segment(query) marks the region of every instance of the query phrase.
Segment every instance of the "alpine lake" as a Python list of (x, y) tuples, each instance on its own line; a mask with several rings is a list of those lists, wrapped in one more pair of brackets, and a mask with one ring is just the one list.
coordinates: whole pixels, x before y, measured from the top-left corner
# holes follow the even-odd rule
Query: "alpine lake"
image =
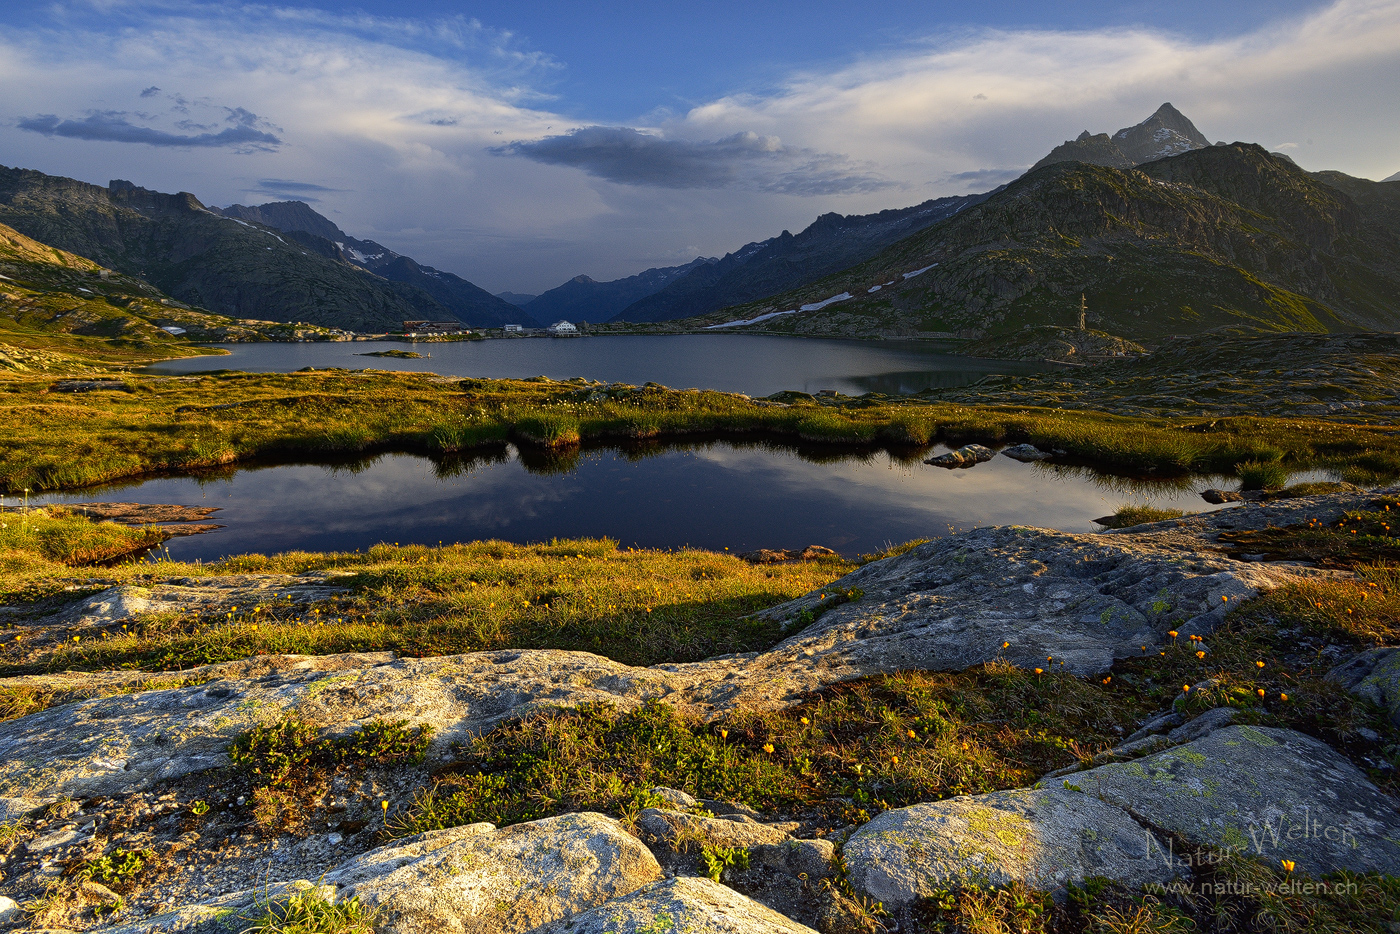
[[(753, 442), (688, 440), (584, 448), (559, 455), (507, 446), (444, 458), (392, 453), (336, 462), (240, 464), (209, 475), (161, 477), (41, 497), (40, 503), (141, 502), (220, 507), (208, 520), (225, 527), (205, 534), (173, 538), (161, 550), (175, 560), (209, 560), (240, 553), (363, 550), (381, 542), (432, 545), (495, 538), (524, 543), (576, 537), (610, 537), (625, 547), (678, 548), (689, 546), (731, 552), (824, 545), (851, 557), (894, 544), (984, 525), (1023, 525), (1077, 532), (1098, 528), (1093, 521), (1128, 503), (1198, 512), (1210, 509), (1198, 492), (1231, 480), (1206, 476), (1156, 480), (1110, 476), (1086, 468), (1017, 462), (1001, 455), (973, 468), (949, 470), (922, 462), (947, 448), (895, 451)], [(762, 396), (783, 390), (898, 393), (969, 384), (989, 374), (1036, 372), (1050, 365), (958, 357), (925, 342), (819, 340), (728, 335), (499, 340), (410, 344), (395, 342), (227, 344), (228, 356), (186, 358), (153, 365), (146, 372), (177, 375), (225, 368), (266, 373), (333, 367), (427, 371), (447, 376), (572, 378), (712, 389)], [(364, 356), (389, 350), (416, 350), (422, 358)]]

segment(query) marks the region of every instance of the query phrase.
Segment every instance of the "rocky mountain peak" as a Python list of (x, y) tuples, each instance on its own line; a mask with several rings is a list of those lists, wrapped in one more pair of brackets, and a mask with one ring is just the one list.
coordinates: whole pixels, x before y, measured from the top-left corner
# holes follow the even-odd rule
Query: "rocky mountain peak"
[(1113, 141), (1135, 165), (1209, 146), (1209, 141), (1184, 115), (1168, 102), (1163, 104), (1153, 115), (1135, 126), (1120, 129), (1113, 137)]
[(235, 204), (216, 212), (225, 216), (258, 223), (287, 232), (300, 231), (334, 242), (344, 242), (350, 239), (335, 223), (316, 212), (307, 202), (295, 201), (272, 202), (257, 206), (246, 206)]
[(1118, 130), (1111, 138), (1107, 133), (1092, 134), (1086, 129), (1074, 140), (1067, 140), (1033, 166), (1031, 171), (1053, 163), (1076, 161), (1122, 169), (1189, 151), (1208, 147), (1210, 143), (1188, 118), (1168, 102), (1163, 104), (1150, 116), (1138, 124)]

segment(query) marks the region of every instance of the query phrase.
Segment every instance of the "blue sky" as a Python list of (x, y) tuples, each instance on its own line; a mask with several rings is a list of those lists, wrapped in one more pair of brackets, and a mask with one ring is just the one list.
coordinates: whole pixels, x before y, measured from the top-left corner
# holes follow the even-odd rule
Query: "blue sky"
[(609, 278), (735, 249), (746, 241), (801, 228), (822, 212), (863, 213), (991, 186), (1014, 176), (1066, 137), (1130, 125), (1170, 99), (1212, 139), (1246, 139), (1288, 152), (1308, 169), (1332, 168), (1379, 179), (1400, 168), (1400, 0), (1060, 3), (1009, 0), (999, 3), (601, 3), (487, 2), (208, 4), (193, 0), (92, 0), (0, 9), (0, 129), (0, 162), (103, 183), (118, 176), (161, 190), (189, 190), (213, 205), (303, 197), (346, 229), (498, 290), (537, 292), (580, 273)]

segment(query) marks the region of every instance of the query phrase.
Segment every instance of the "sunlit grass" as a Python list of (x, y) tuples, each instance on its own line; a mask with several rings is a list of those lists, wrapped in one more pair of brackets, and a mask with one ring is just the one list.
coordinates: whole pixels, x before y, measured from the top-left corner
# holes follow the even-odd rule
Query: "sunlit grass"
[[(747, 618), (758, 610), (792, 599), (847, 573), (854, 566), (838, 558), (757, 567), (730, 555), (696, 550), (619, 549), (612, 540), (561, 540), (533, 546), (491, 541), (437, 547), (380, 545), (361, 553), (289, 553), (269, 557), (250, 555), (207, 565), (168, 563), (107, 569), (114, 579), (174, 578), (235, 573), (300, 573), (333, 570), (348, 592), (310, 608), (282, 596), (219, 612), (146, 615), (139, 622), (52, 643), (37, 655), (13, 640), (3, 641), (8, 671), (137, 667), (167, 671), (264, 654), (324, 654), (388, 650), (404, 656), (429, 656), (508, 648), (547, 648), (591, 651), (631, 665), (696, 660), (718, 654), (765, 649), (784, 635), (777, 623)], [(0, 568), (0, 591), (33, 597), (52, 596), (72, 572), (32, 555), (17, 568)]]
[(27, 553), (36, 555), (47, 561), (71, 565), (93, 564), (144, 551), (167, 539), (169, 534), (153, 526), (134, 527), (106, 521), (95, 522), (58, 506), (24, 509), (11, 507), (0, 513), (0, 554)]

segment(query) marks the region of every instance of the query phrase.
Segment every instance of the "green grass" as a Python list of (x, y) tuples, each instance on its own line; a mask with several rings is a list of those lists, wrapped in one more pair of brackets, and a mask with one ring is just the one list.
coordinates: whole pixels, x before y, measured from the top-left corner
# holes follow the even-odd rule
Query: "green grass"
[(23, 510), (11, 507), (0, 513), (0, 554), (35, 553), (48, 561), (71, 566), (100, 563), (143, 552), (168, 539), (170, 534), (154, 526), (134, 527), (111, 522), (95, 522), (61, 507), (52, 506)]
[(127, 891), (145, 870), (154, 857), (153, 850), (126, 850), (117, 848), (105, 854), (85, 860), (73, 873), (79, 879), (99, 882), (120, 891)]
[(918, 400), (802, 399), (784, 408), (725, 393), (675, 391), (653, 386), (599, 393), (597, 384), (472, 379), (444, 382), (429, 374), (333, 371), (286, 374), (211, 374), (188, 380), (127, 376), (132, 392), (54, 393), (48, 380), (18, 373), (0, 381), (0, 415), (8, 429), (0, 443), (0, 489), (62, 490), (164, 471), (201, 472), (259, 458), (345, 458), (393, 449), (443, 455), (498, 451), (508, 440), (544, 454), (528, 454), (526, 463), (543, 470), (566, 469), (579, 444), (622, 444), (692, 437), (768, 438), (785, 443), (867, 449), (883, 446), (913, 459), (934, 442), (1005, 444), (1023, 442), (1065, 451), (1062, 460), (1125, 473), (1164, 476), (1190, 471), (1229, 472), (1245, 460), (1281, 461), (1291, 469), (1327, 467), (1379, 476), (1400, 474), (1400, 439), (1384, 428), (1304, 419), (1224, 418), (1205, 423), (1186, 419), (1136, 418), (1050, 408), (973, 406)]
[[(532, 546), (490, 541), (438, 547), (380, 545), (361, 553), (291, 553), (270, 557), (250, 555), (203, 566), (168, 562), (103, 569), (109, 580), (149, 584), (155, 580), (243, 573), (340, 572), (349, 593), (309, 608), (276, 598), (227, 610), (144, 615), (138, 622), (33, 645), (0, 636), (0, 673), (126, 668), (176, 670), (263, 654), (330, 654), (360, 651), (391, 651), (404, 656), (428, 656), (510, 648), (553, 648), (595, 652), (628, 664), (692, 661), (723, 653), (766, 649), (785, 635), (778, 623), (748, 618), (755, 612), (822, 587), (855, 567), (839, 558), (758, 566), (729, 555), (696, 550), (620, 550), (612, 540), (561, 540)], [(38, 606), (63, 596), (73, 570), (30, 551), (0, 552), (0, 598), (12, 604)]]
[(360, 769), (371, 766), (385, 767), (423, 763), (433, 731), (426, 727), (411, 727), (404, 721), (373, 720), (346, 737), (317, 738), (316, 727), (303, 721), (290, 719), (271, 725), (257, 727), (235, 740), (229, 752), (233, 765), (251, 776), (256, 785), (304, 784), (329, 771), (342, 766)]

